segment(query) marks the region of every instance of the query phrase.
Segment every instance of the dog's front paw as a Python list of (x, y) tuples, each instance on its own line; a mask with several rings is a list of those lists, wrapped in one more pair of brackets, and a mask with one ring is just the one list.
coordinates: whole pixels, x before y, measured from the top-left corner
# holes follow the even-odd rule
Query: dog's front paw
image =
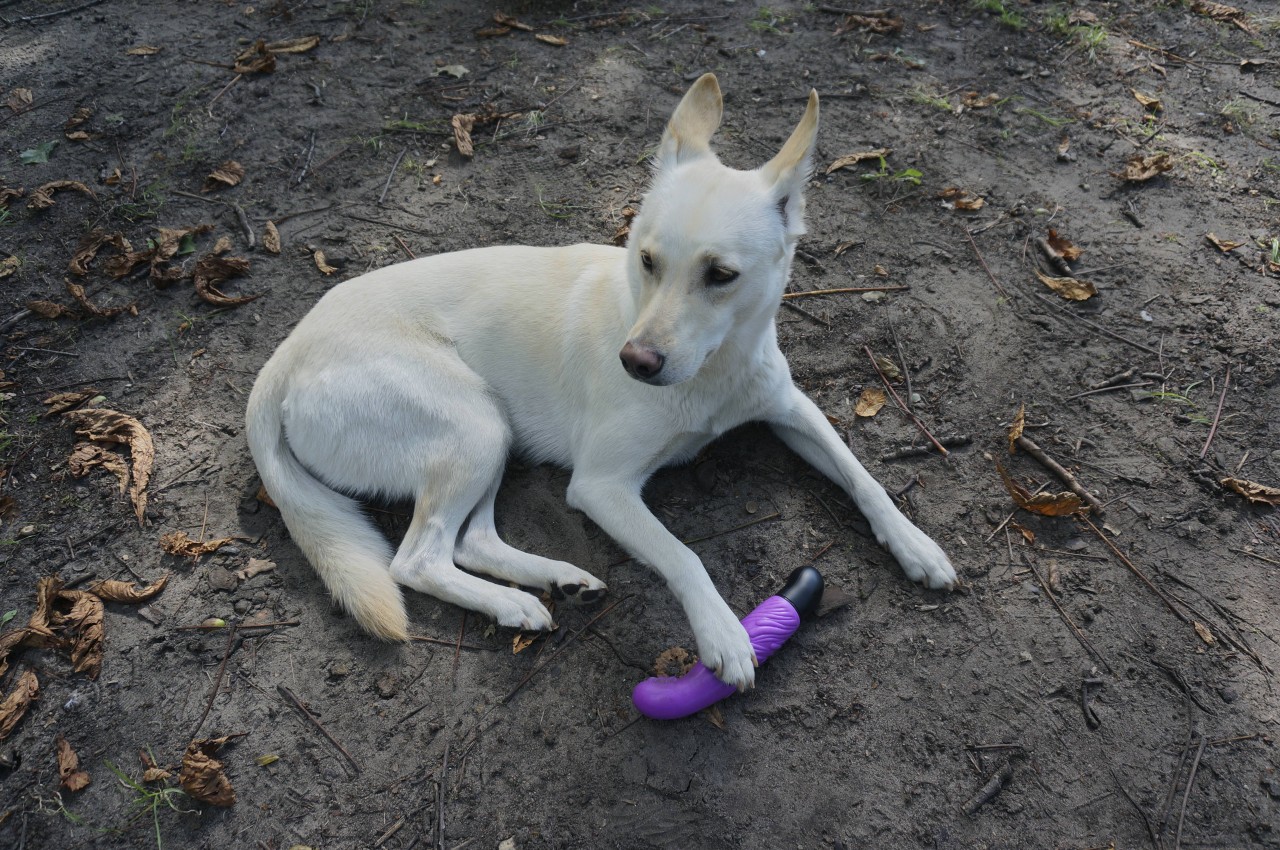
[(956, 571), (945, 553), (934, 541), (914, 526), (908, 523), (905, 527), (887, 536), (886, 544), (909, 578), (933, 589), (951, 589), (957, 581)]
[(705, 611), (692, 623), (698, 648), (699, 659), (703, 665), (713, 671), (720, 680), (735, 687), (741, 692), (753, 686), (757, 659), (746, 630), (724, 602), (717, 598), (716, 610)]
[(528, 631), (549, 631), (556, 628), (552, 616), (546, 607), (534, 596), (525, 592), (507, 588), (503, 588), (504, 593), (490, 605), (490, 613), (497, 621), (499, 625)]

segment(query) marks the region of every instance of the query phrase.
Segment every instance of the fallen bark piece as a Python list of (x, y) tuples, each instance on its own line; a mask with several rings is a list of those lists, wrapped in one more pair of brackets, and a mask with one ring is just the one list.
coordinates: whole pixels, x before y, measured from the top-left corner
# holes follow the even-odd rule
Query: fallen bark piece
[(73, 792), (79, 792), (90, 784), (91, 778), (87, 772), (80, 770), (78, 757), (74, 750), (63, 736), (59, 735), (55, 740), (60, 779), (62, 786)]
[(12, 732), (32, 702), (39, 697), (39, 681), (33, 670), (26, 670), (18, 678), (14, 688), (0, 703), (0, 741), (5, 740)]
[(964, 805), (963, 809), (966, 815), (973, 815), (984, 805), (994, 799), (1007, 785), (1012, 780), (1013, 774), (1010, 762), (1004, 761), (977, 792)]
[(117, 411), (96, 408), (67, 411), (61, 415), (76, 424), (78, 434), (96, 442), (128, 444), (132, 463), (132, 482), (129, 489), (129, 493), (139, 525), (145, 525), (146, 491), (154, 462), (155, 452), (154, 443), (148, 431), (138, 420)]

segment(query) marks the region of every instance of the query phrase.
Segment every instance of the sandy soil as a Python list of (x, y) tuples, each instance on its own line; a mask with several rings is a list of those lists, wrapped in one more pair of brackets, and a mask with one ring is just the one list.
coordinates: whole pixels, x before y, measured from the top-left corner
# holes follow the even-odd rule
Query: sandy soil
[[(482, 38), (495, 10), (458, 2), (101, 2), (2, 0), (0, 20), (0, 180), (16, 190), (0, 220), (1, 278), (0, 609), (20, 628), (36, 608), (36, 581), (53, 574), (82, 591), (95, 579), (171, 580), (144, 605), (106, 604), (101, 673), (93, 680), (59, 648), (17, 648), (0, 683), (6, 695), (34, 672), (40, 695), (0, 746), (0, 846), (291, 848), (651, 848), (1232, 848), (1280, 846), (1275, 668), (1280, 664), (1280, 514), (1224, 488), (1224, 477), (1280, 487), (1280, 138), (1280, 13), (1265, 0), (1240, 0), (1242, 18), (1215, 20), (1200, 2), (883, 2), (889, 15), (862, 20), (803, 3), (513, 3), (502, 10), (534, 28)], [(655, 511), (699, 552), (731, 606), (744, 614), (796, 566), (815, 560), (846, 603), (808, 626), (760, 672), (757, 689), (708, 714), (669, 724), (638, 719), (628, 695), (663, 649), (692, 639), (670, 594), (564, 502), (565, 472), (513, 464), (500, 501), (500, 524), (515, 544), (577, 563), (610, 583), (602, 605), (558, 608), (559, 631), (513, 655), (513, 634), (423, 596), (410, 601), (418, 642), (381, 646), (336, 612), (259, 488), (242, 434), (243, 401), (257, 369), (318, 296), (339, 281), (412, 255), (513, 242), (541, 245), (611, 241), (644, 190), (645, 161), (681, 91), (706, 70), (719, 74), (727, 106), (718, 148), (727, 164), (752, 168), (777, 150), (814, 86), (824, 98), (818, 169), (792, 288), (900, 287), (789, 300), (777, 323), (795, 374), (922, 528), (944, 543), (965, 579), (958, 593), (926, 592), (906, 580), (845, 497), (758, 427), (728, 435), (691, 466), (659, 474), (646, 494)], [(90, 405), (134, 416), (154, 437), (155, 461), (143, 526), (108, 471), (72, 477), (73, 422), (42, 413), (51, 394), (94, 389)], [(1025, 451), (1009, 457), (1005, 433), (1023, 403), (1028, 435), (1105, 505), (1090, 521), (1017, 512), (993, 461), (1030, 490), (1065, 488)], [(148, 262), (115, 279), (109, 243), (81, 276), (68, 266), (90, 233), (122, 234), (137, 252), (200, 223), (213, 228), (177, 244), (172, 285), (154, 285)], [(218, 809), (171, 790), (188, 741), (238, 733), (218, 754), (238, 802)], [(874, 418), (854, 414), (862, 390), (881, 386), (864, 345), (909, 377), (895, 384), (933, 434), (963, 439), (943, 459), (891, 400)], [(202, 300), (190, 275), (224, 235), (250, 272), (214, 285), (225, 297), (260, 296), (238, 307)], [(1098, 292), (1083, 302), (1064, 301), (1035, 275), (1064, 276), (1037, 245), (1051, 228), (1085, 252), (1068, 269)], [(160, 538), (174, 532), (235, 542), (199, 558), (166, 555)], [(60, 785), (55, 741), (64, 737), (92, 782), (76, 793)], [(1171, 169), (1139, 184), (1118, 178), (1130, 157), (1165, 155)], [(454, 114), (477, 114), (472, 158), (459, 155), (449, 123)], [(235, 59), (255, 43), (310, 37), (304, 51)], [(81, 284), (94, 308), (136, 306), (109, 318), (77, 305), (63, 280)], [(52, 190), (52, 207), (30, 209), (31, 191), (58, 179), (86, 187)], [(883, 147), (888, 156), (825, 173), (838, 156)], [(242, 181), (202, 188), (225, 161), (243, 165)], [(372, 506), (391, 534), (403, 530), (405, 506)], [(211, 616), (269, 628), (191, 629)], [(144, 757), (176, 775), (143, 785)], [(26, 309), (40, 300), (69, 308), (53, 320)], [(279, 226), (280, 254), (263, 248), (268, 220)], [(276, 569), (240, 580), (251, 558)], [(1226, 253), (1205, 238), (1244, 243)]]

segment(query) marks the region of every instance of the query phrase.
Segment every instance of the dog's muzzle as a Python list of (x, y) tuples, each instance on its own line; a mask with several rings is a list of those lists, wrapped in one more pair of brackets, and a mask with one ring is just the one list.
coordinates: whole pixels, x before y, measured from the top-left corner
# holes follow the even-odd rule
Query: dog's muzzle
[(665, 358), (663, 354), (654, 349), (628, 341), (620, 351), (620, 358), (625, 369), (633, 378), (649, 383), (655, 382), (665, 363)]

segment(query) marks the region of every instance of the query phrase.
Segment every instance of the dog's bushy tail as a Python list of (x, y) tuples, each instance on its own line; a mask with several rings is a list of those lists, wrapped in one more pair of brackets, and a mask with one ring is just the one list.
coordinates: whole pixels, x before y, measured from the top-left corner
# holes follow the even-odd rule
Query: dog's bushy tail
[(319, 575), (334, 599), (354, 616), (361, 626), (372, 635), (390, 641), (407, 641), (407, 617), (400, 589), (388, 571), (393, 554), (388, 541), (362, 513), (358, 502), (334, 491), (311, 475), (294, 456), (286, 440), (281, 415), (284, 387), (268, 370), (256, 381), (249, 400), (246, 425), (249, 446), (266, 490), (279, 509), (292, 537)]

